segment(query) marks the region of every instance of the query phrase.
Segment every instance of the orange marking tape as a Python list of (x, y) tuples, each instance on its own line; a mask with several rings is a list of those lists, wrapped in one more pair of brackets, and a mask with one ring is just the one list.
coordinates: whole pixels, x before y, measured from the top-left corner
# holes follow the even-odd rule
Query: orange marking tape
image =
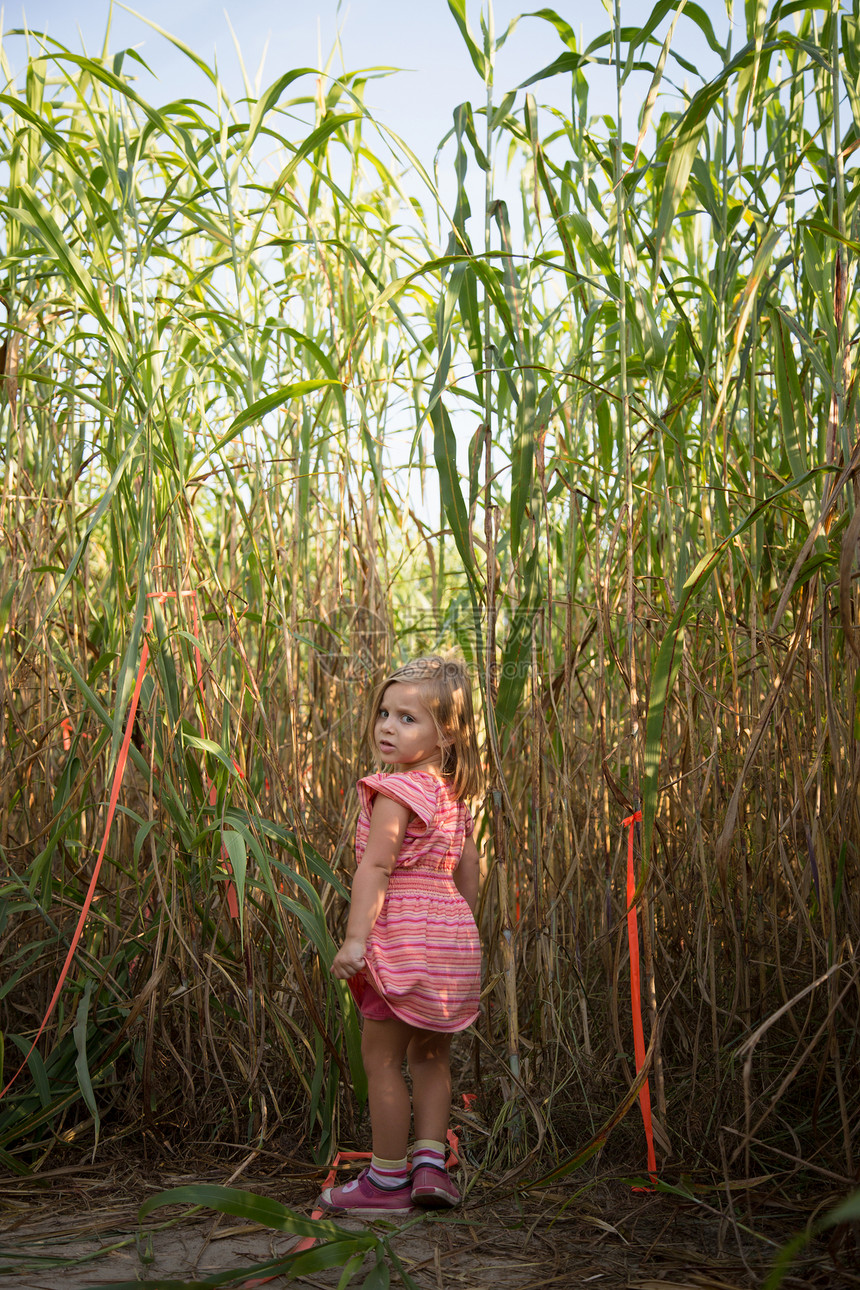
[[(2, 1099), (26, 1066), (56, 1006), (63, 988), (93, 900), (112, 825), (122, 781), (124, 776), (139, 698), (149, 656), (149, 647), (145, 635), (138, 671), (128, 715), (126, 727), (112, 783), (104, 835), (76, 928), (68, 952), (46, 1012), (28, 1052), (18, 1069), (0, 1093)], [(146, 599), (154, 599), (162, 604), (168, 599), (190, 596), (192, 601), (194, 632), (196, 638), (197, 625), (196, 592), (190, 589), (178, 592), (149, 592)], [(72, 723), (66, 718), (61, 724), (64, 748), (70, 751)], [(199, 648), (195, 645), (195, 658), (198, 683), (202, 680), (202, 666)], [(144, 633), (152, 630), (152, 615), (148, 612), (144, 625)]]
[[(71, 748), (72, 735), (74, 731), (74, 727), (68, 716), (61, 721), (60, 726), (62, 733), (62, 743), (64, 752), (69, 752)], [(93, 737), (89, 733), (81, 732), (78, 737), (80, 739), (90, 739)]]
[[(449, 1169), (459, 1164), (459, 1140), (457, 1131), (461, 1126), (457, 1125), (454, 1129), (449, 1129), (446, 1136), (449, 1149), (449, 1154), (445, 1167)], [(466, 1097), (471, 1095), (464, 1095), (464, 1103)]]
[(132, 732), (149, 652), (148, 642), (144, 639), (138, 673), (130, 707), (124, 736), (114, 775), (104, 835), (81, 912), (64, 964), (44, 1017), (28, 1052), (18, 1069), (0, 1093), (0, 1100), (6, 1094), (27, 1064), (57, 1004), (83, 930), (95, 892), (118, 800), (119, 793), (127, 761)]
[[(627, 902), (628, 910), (627, 915), (630, 962), (632, 1013), (636, 1072), (640, 1071), (645, 1059), (645, 1048), (641, 1009), (640, 966), (637, 910), (634, 901), (636, 888), (634, 864), (634, 835), (636, 823), (642, 820), (642, 811), (638, 811), (622, 821), (622, 827), (628, 827)], [(657, 1181), (649, 1083), (647, 1078), (640, 1089), (639, 1098), (646, 1139), (648, 1168), (652, 1183), (656, 1185)], [(649, 1188), (633, 1188), (637, 1191), (652, 1190)]]

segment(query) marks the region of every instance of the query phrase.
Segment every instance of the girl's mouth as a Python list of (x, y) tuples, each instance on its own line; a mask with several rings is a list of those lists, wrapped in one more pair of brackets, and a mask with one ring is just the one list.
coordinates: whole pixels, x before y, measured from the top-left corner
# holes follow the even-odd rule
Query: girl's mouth
[(389, 753), (394, 751), (394, 746), (390, 741), (384, 740), (378, 740), (378, 747), (381, 753)]

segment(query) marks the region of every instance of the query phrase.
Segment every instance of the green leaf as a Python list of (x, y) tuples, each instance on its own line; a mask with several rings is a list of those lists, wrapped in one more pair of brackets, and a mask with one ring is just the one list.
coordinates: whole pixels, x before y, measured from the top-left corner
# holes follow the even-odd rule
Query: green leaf
[(371, 1234), (360, 1236), (352, 1233), (351, 1238), (324, 1244), (318, 1244), (313, 1248), (295, 1256), (295, 1261), (290, 1268), (291, 1277), (299, 1277), (341, 1266), (357, 1251), (367, 1251), (378, 1244), (378, 1239)]
[(553, 26), (562, 41), (571, 51), (576, 52), (577, 45), (576, 37), (573, 29), (568, 22), (564, 19), (554, 10), (550, 8), (543, 8), (537, 11), (525, 12), (522, 17), (533, 17), (542, 19)]
[(237, 895), (240, 925), (240, 938), (244, 944), (244, 899), (247, 868), (247, 852), (245, 840), (240, 833), (230, 830), (221, 830), (221, 837), (222, 843), (227, 852), (232, 869)]
[(762, 1286), (762, 1290), (778, 1290), (789, 1271), (790, 1267), (796, 1256), (805, 1246), (811, 1238), (811, 1232), (802, 1232), (791, 1238), (782, 1248), (775, 1259), (773, 1268)]
[(829, 1211), (822, 1219), (820, 1225), (823, 1230), (845, 1223), (852, 1223), (860, 1221), (860, 1188), (851, 1193), (833, 1209)]
[(523, 89), (556, 75), (578, 71), (595, 61), (588, 56), (580, 53), (570, 52), (560, 56), (550, 64), (520, 83), (518, 88)]
[(260, 1263), (235, 1268), (194, 1281), (168, 1280), (160, 1277), (156, 1280), (138, 1280), (99, 1284), (99, 1290), (198, 1290), (202, 1287), (236, 1286), (236, 1290), (244, 1290), (244, 1286), (263, 1280), (273, 1280), (285, 1274), (290, 1280), (334, 1267), (339, 1267), (354, 1260), (360, 1265), (367, 1251), (378, 1244), (378, 1239), (371, 1234), (350, 1234), (350, 1238), (320, 1244), (309, 1250), (288, 1254)]
[(504, 743), (510, 739), (523, 690), (531, 665), (535, 612), (541, 601), (541, 586), (539, 552), (540, 548), (536, 544), (530, 556), (524, 572), (522, 595), (515, 611), (511, 628), (503, 650), (496, 707), (496, 721)]
[[(70, 658), (63, 650), (61, 645), (55, 644), (54, 649), (55, 654), (71, 677), (84, 698), (88, 706), (101, 724), (108, 730), (114, 729), (111, 715), (91, 686), (79, 672)], [(161, 790), (164, 804), (172, 817), (173, 825), (186, 841), (190, 840), (191, 832), (185, 803), (168, 776), (161, 780)], [(150, 765), (132, 741), (129, 750), (129, 757), (147, 783), (150, 773)], [(161, 764), (156, 760), (156, 769)]]
[(536, 423), (536, 384), (534, 366), (529, 363), (522, 368), (520, 396), (518, 403), (513, 448), (511, 458), (512, 475), (511, 480), (511, 553), (514, 558), (518, 555), (523, 528), (531, 519), (530, 508), (534, 503), (534, 479)]
[(473, 582), (477, 582), (478, 576), (472, 556), (468, 515), (462, 493), (456, 459), (456, 440), (446, 408), (440, 398), (431, 411), (431, 420), (434, 427), (434, 452), (443, 506), (465, 569)]
[(391, 1280), (389, 1268), (378, 1252), (376, 1264), (362, 1283), (361, 1290), (389, 1290)]
[(148, 835), (155, 826), (156, 821), (151, 819), (142, 823), (139, 827), (136, 834), (133, 849), (133, 853), (135, 864), (139, 859), (141, 850)]
[(274, 186), (276, 191), (281, 190), (291, 181), (301, 161), (320, 149), (330, 136), (350, 123), (361, 120), (364, 113), (354, 112), (341, 115), (333, 114), (326, 115), (322, 123), (301, 144), (287, 165), (278, 176)]
[(299, 78), (306, 75), (315, 79), (320, 71), (307, 67), (300, 67), (287, 72), (266, 89), (254, 105), (243, 145), (235, 163), (235, 171), (238, 172), (240, 166), (247, 156), (260, 131), (266, 114), (273, 109), (286, 88)]
[(392, 281), (372, 302), (368, 309), (369, 315), (375, 315), (381, 308), (401, 294), (405, 288), (417, 278), (454, 264), (463, 262), (469, 265), (480, 280), (496, 309), (509, 337), (515, 340), (515, 330), (503, 288), (498, 276), (492, 265), (492, 261), (507, 258), (502, 252), (490, 252), (483, 256), (475, 255), (447, 256), (425, 262), (409, 273)]
[(331, 390), (335, 397), (345, 426), (348, 422), (348, 415), (343, 385), (336, 372), (335, 365), (319, 344), (314, 341), (312, 337), (306, 335), (291, 327), (284, 327), (284, 334), (288, 335), (293, 338), (300, 347), (308, 352), (315, 359), (331, 382)]
[(237, 776), (238, 774), (233, 758), (227, 750), (213, 740), (194, 735), (183, 730), (182, 739), (184, 746), (199, 749), (210, 754), (215, 757), (227, 768), (231, 775)]
[(798, 227), (806, 228), (822, 234), (828, 238), (840, 243), (856, 253), (860, 254), (860, 242), (849, 238), (840, 233), (832, 224), (820, 217), (798, 220)]
[(4, 593), (0, 599), (0, 640), (1, 642), (11, 613), (11, 608), (16, 588), (14, 583)]
[(31, 1042), (16, 1034), (7, 1034), (9, 1038), (27, 1059), (27, 1063), (42, 1107), (46, 1108), (50, 1106), (52, 1101), (52, 1095), (50, 1083), (43, 1059), (36, 1048), (31, 1049)]
[(363, 1264), (365, 1257), (364, 1252), (359, 1252), (350, 1259), (344, 1264), (342, 1274), (337, 1286), (337, 1290), (345, 1290), (349, 1283), (360, 1269)]
[[(653, 36), (658, 26), (669, 13), (678, 14), (679, 7), (678, 0), (658, 0), (649, 18), (642, 28), (630, 37), (630, 42), (634, 47), (642, 45)], [(683, 15), (695, 23), (705, 37), (711, 49), (723, 59), (726, 51), (716, 38), (711, 20), (706, 11), (691, 0), (682, 7)]]
[[(809, 454), (806, 439), (809, 421), (793, 348), (779, 310), (773, 310), (774, 340), (773, 350), (776, 388), (782, 434), (790, 471), (796, 479), (807, 473), (809, 464)], [(800, 493), (809, 529), (816, 523), (818, 507), (813, 484)]]
[(340, 384), (336, 379), (326, 378), (318, 378), (289, 384), (278, 389), (251, 404), (231, 422), (225, 435), (214, 445), (212, 452), (220, 451), (250, 425), (261, 420), (265, 415), (293, 399), (302, 397), (316, 390)]
[[(183, 1204), (202, 1206), (267, 1227), (273, 1230), (316, 1239), (347, 1240), (355, 1235), (328, 1220), (311, 1220), (271, 1198), (240, 1189), (208, 1184), (190, 1184), (160, 1192), (146, 1200), (137, 1213), (141, 1222), (158, 1208)], [(373, 1237), (370, 1244), (376, 1244)]]
[(78, 1007), (73, 1033), (77, 1055), (75, 1065), (77, 1080), (86, 1105), (93, 1118), (95, 1131), (95, 1147), (98, 1143), (100, 1119), (91, 1079), (87, 1057), (87, 1037), (90, 1001), (94, 983), (92, 978), (87, 978), (83, 994)]
[(448, 0), (448, 6), (456, 22), (471, 59), (482, 80), (486, 80), (487, 74), (487, 61), (484, 54), (475, 41), (467, 18), (465, 0)]
[(21, 99), (7, 94), (0, 94), (0, 101), (10, 107), (17, 115), (26, 120), (38, 130), (53, 150), (68, 156), (68, 151), (66, 141), (44, 118), (30, 108), (28, 104)]

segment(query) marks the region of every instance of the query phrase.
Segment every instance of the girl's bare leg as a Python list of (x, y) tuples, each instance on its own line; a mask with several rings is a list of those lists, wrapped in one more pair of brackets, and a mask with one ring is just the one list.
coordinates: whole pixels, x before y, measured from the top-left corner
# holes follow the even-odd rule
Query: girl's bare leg
[(382, 1021), (364, 1020), (362, 1038), (362, 1057), (368, 1080), (368, 1098), (371, 1123), (373, 1152), (378, 1157), (389, 1160), (400, 1160), (406, 1157), (410, 1126), (410, 1100), (402, 1069), (403, 1061), (412, 1038), (416, 1033), (415, 1029), (397, 1018)]
[(414, 1135), (416, 1140), (428, 1139), (445, 1143), (450, 1118), (451, 1090), (450, 1057), (451, 1035), (422, 1030), (411, 1030), (412, 1037), (408, 1045), (408, 1059), (413, 1089)]

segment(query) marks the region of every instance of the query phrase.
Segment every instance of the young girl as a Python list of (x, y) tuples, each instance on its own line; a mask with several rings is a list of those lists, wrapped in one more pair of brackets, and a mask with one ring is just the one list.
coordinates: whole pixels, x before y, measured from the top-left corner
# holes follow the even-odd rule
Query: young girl
[[(480, 789), (480, 769), (468, 672), (462, 662), (431, 656), (413, 661), (385, 678), (372, 697), (366, 737), (390, 773), (371, 775), (357, 782), (361, 809), (356, 832), (357, 865), (346, 935), (330, 969), (337, 978), (347, 979), (363, 1017), (362, 1054), (367, 1075), (373, 1151), (371, 1164), (356, 1180), (324, 1191), (317, 1204), (331, 1213), (368, 1217), (408, 1215), (415, 1205), (438, 1207), (457, 1205), (460, 1195), (444, 1169), (451, 1094), (449, 1055), (451, 1035), (471, 1024), (479, 1012), (480, 946), (474, 915), (478, 893), (479, 868), (471, 815), (463, 800)], [(412, 1079), (415, 1139), (410, 1173), (407, 1157), (410, 1123), (410, 1098), (401, 1068), (406, 1056)]]

